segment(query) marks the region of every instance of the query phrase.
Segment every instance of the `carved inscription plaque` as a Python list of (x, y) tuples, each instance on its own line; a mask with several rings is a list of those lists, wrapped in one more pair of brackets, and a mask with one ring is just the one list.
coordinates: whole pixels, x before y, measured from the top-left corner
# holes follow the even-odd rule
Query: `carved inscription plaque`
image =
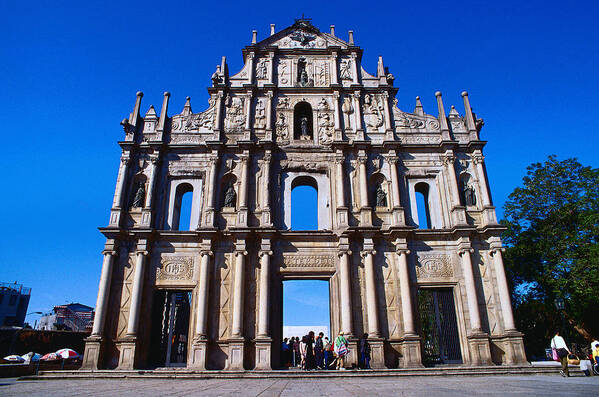
[(193, 272), (193, 259), (190, 257), (170, 257), (168, 258), (163, 258), (160, 265), (156, 271), (156, 281), (169, 280), (191, 280)]
[(439, 278), (448, 278), (453, 277), (453, 269), (449, 255), (435, 254), (423, 254), (418, 256), (418, 262), (416, 266), (416, 274), (418, 279)]
[(327, 268), (335, 268), (335, 263), (334, 256), (330, 255), (300, 255), (295, 254), (291, 255), (283, 255), (283, 263), (284, 267), (289, 268), (320, 268), (318, 269)]

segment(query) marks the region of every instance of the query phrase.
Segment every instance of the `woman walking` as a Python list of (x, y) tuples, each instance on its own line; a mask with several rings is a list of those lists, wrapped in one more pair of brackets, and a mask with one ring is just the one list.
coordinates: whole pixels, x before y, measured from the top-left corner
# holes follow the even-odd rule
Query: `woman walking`
[(334, 350), (337, 357), (337, 370), (345, 370), (344, 360), (348, 352), (348, 340), (344, 337), (344, 333), (340, 330), (339, 334), (335, 340), (334, 345)]
[(563, 338), (559, 335), (559, 331), (557, 331), (552, 339), (551, 344), (551, 348), (555, 350), (563, 368), (560, 370), (560, 374), (565, 377), (569, 377), (568, 362), (567, 356), (570, 352)]
[(307, 341), (308, 337), (306, 334), (304, 337), (303, 335), (301, 342), (299, 343), (299, 347), (301, 358), (301, 368), (302, 370), (306, 370), (306, 357)]
[(314, 369), (316, 368), (316, 364), (314, 352), (314, 332), (310, 331), (307, 337), (306, 348), (306, 369), (309, 370)]

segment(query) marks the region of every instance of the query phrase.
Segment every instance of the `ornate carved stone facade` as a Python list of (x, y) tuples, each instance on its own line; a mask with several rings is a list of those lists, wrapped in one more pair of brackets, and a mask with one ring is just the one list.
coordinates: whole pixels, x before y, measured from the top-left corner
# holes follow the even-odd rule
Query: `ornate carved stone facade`
[[(440, 92), (436, 93), (438, 116), (425, 114), (418, 97), (413, 113), (398, 109), (394, 79), (379, 57), (376, 73), (370, 75), (362, 67), (362, 49), (354, 44), (352, 31), (347, 41), (320, 31), (305, 19), (258, 42), (255, 33), (251, 44), (243, 49), (244, 66), (238, 74), (230, 75), (225, 57), (212, 76), (207, 109), (194, 114), (188, 97), (180, 114), (169, 114), (169, 93), (165, 93), (159, 115), (152, 105), (143, 118), (140, 114), (142, 93), (138, 93), (133, 112), (123, 122), (122, 155), (108, 227), (100, 229), (107, 238), (93, 332), (86, 345), (84, 368), (147, 368), (175, 365), (198, 369), (267, 369), (280, 367), (279, 348), (282, 336), (282, 281), (299, 277), (329, 279), (331, 291), (331, 330), (348, 334), (352, 349), (347, 365), (356, 365), (356, 338), (366, 331), (371, 335), (373, 367), (421, 367), (431, 336), (426, 330), (425, 295), (453, 297), (445, 303), (456, 320), (452, 350), (457, 349), (462, 363), (471, 365), (520, 363), (525, 360), (521, 336), (515, 329), (501, 254), (500, 231), (489, 193), (482, 151), (485, 142), (478, 139), (482, 122), (472, 113), (467, 93), (462, 93), (465, 115), (461, 116), (453, 106), (447, 116)], [(304, 183), (317, 188), (318, 231), (290, 231), (291, 189)], [(182, 230), (181, 207), (185, 194), (192, 198), (188, 230)], [(418, 196), (425, 207), (418, 211)]]

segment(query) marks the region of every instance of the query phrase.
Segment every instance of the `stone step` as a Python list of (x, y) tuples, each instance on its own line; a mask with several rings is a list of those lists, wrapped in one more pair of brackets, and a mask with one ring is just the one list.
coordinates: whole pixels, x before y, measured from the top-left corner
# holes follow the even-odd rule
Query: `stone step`
[[(505, 375), (553, 375), (558, 374), (560, 368), (552, 367), (512, 366), (488, 366), (482, 367), (449, 366), (445, 367), (397, 369), (328, 371), (321, 370), (317, 371), (284, 370), (262, 371), (237, 371), (215, 370), (200, 371), (183, 368), (177, 369), (173, 368), (150, 370), (99, 370), (95, 371), (87, 370), (66, 370), (40, 371), (39, 375), (25, 376), (18, 379), (25, 380), (74, 379), (100, 378), (107, 379), (150, 379), (169, 379), (180, 378), (184, 379), (247, 378), (263, 379), (268, 378), (308, 378), (377, 377), (422, 376), (482, 376)], [(574, 375), (581, 375), (582, 371), (578, 368), (571, 368), (570, 372)]]

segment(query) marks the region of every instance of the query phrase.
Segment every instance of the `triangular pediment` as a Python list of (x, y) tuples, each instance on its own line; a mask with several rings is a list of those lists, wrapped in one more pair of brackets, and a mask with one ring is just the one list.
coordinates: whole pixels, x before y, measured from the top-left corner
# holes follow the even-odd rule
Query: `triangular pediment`
[(283, 49), (287, 48), (292, 49), (312, 49), (325, 48), (335, 46), (343, 48), (347, 48), (349, 44), (343, 40), (330, 34), (321, 32), (318, 28), (314, 27), (309, 21), (301, 20), (297, 20), (294, 24), (280, 31), (257, 43), (255, 47), (262, 48), (270, 47), (274, 46)]

